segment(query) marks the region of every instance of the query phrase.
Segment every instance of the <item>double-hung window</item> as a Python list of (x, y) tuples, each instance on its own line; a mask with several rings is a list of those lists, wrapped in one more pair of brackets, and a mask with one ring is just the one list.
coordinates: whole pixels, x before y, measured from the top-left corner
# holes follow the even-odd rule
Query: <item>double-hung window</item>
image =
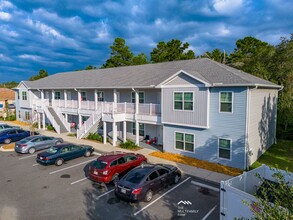
[(174, 104), (174, 110), (180, 110), (193, 111), (193, 92), (174, 92), (174, 98), (173, 96)]
[(98, 91), (97, 94), (97, 101), (99, 102), (103, 102), (104, 100), (104, 92), (102, 91)]
[(59, 91), (55, 91), (54, 95), (54, 99), (58, 100), (61, 99), (61, 92)]
[[(138, 92), (139, 98), (139, 103), (144, 103), (144, 98), (145, 100), (144, 93), (145, 92)], [(135, 97), (135, 92), (133, 92), (132, 91), (131, 96), (132, 103), (135, 103), (136, 98)]]
[(24, 91), (22, 93), (22, 100), (27, 100), (27, 93), (28, 92)]
[(231, 140), (229, 139), (219, 138), (218, 144), (219, 150), (219, 158), (227, 159), (230, 160), (231, 158)]
[(190, 152), (194, 152), (194, 136), (193, 134), (189, 134), (185, 133), (175, 132), (175, 148), (179, 150), (189, 151)]
[(82, 101), (86, 101), (87, 99), (87, 92), (86, 91), (82, 91), (81, 94), (81, 99)]
[[(139, 136), (145, 136), (144, 134), (145, 132), (144, 133), (145, 127), (144, 129), (144, 124), (140, 123), (139, 124)], [(136, 123), (132, 123), (133, 133), (134, 136), (136, 133)]]
[(232, 112), (233, 101), (233, 97), (232, 92), (220, 92), (220, 112)]

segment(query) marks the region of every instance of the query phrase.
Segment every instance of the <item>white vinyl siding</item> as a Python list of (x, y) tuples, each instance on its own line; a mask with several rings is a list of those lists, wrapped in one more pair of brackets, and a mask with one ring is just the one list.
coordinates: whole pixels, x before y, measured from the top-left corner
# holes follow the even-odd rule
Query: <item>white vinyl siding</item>
[(231, 113), (233, 109), (233, 93), (231, 92), (220, 92), (220, 112), (227, 112)]
[(185, 133), (175, 132), (175, 147), (177, 150), (181, 150), (185, 151), (194, 152), (194, 135), (192, 134)]

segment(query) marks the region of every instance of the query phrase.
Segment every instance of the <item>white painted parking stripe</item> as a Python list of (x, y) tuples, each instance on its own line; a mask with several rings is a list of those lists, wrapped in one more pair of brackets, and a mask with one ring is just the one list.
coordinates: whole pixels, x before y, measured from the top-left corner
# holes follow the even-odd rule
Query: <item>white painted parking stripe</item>
[(93, 152), (92, 154), (94, 155), (101, 156), (102, 154), (101, 153)]
[(202, 187), (210, 189), (214, 191), (220, 192), (219, 191), (221, 190), (218, 188), (214, 187), (204, 184), (194, 181), (191, 181), (192, 184)]
[(71, 185), (76, 184), (76, 183), (89, 179), (86, 177), (84, 178), (83, 178), (74, 182), (71, 183)]
[(159, 197), (155, 200), (144, 207), (140, 210), (135, 213), (134, 212), (134, 216), (135, 216), (141, 212), (145, 209), (147, 208), (163, 197), (178, 187), (190, 179), (192, 177), (189, 177), (183, 181), (172, 188)]
[(213, 211), (214, 211), (217, 206), (216, 204), (204, 217), (202, 220), (206, 220)]
[(114, 191), (116, 189), (113, 189), (97, 197), (97, 199), (98, 199)]
[(29, 155), (31, 156), (27, 156), (19, 158), (19, 160), (26, 159), (32, 157), (36, 157), (36, 155)]
[(56, 173), (69, 169), (75, 167), (89, 162), (94, 160), (96, 159), (90, 159), (92, 160), (85, 161), (75, 165), (71, 166), (58, 170), (54, 171), (49, 173), (50, 175)]
[(33, 164), (33, 166), (37, 166), (41, 164)]

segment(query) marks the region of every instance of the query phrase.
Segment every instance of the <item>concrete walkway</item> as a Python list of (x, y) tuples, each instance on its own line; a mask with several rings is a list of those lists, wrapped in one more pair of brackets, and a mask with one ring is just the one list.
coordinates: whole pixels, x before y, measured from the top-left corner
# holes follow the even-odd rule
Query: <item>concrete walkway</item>
[[(231, 176), (224, 174), (203, 169), (192, 166), (190, 166), (183, 164), (182, 164), (152, 156), (148, 155), (156, 150), (144, 148), (134, 152), (135, 153), (139, 153), (145, 155), (150, 163), (162, 163), (174, 165), (180, 169), (183, 173), (205, 180), (215, 183), (220, 183), (221, 180), (225, 181), (231, 178)], [(64, 133), (65, 134), (57, 134), (57, 133), (45, 130), (40, 130), (36, 129), (39, 133), (48, 136), (61, 137), (66, 142), (68, 142), (78, 144), (84, 144), (93, 146), (97, 151), (102, 152), (121, 151), (128, 152), (132, 152), (133, 154), (133, 151), (128, 150), (115, 147), (110, 144), (106, 144), (98, 143), (93, 141), (81, 139), (77, 139), (76, 137), (71, 137)], [(8, 124), (13, 125), (17, 125), (11, 122), (5, 122)], [(24, 129), (30, 129), (27, 127), (23, 126)]]

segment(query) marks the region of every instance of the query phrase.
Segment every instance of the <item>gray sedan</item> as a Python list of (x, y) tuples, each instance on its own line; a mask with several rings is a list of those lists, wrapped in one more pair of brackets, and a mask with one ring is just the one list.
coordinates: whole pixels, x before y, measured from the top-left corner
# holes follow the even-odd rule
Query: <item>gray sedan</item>
[(34, 135), (36, 136), (31, 136), (23, 139), (17, 142), (16, 143), (14, 148), (16, 153), (28, 153), (32, 154), (36, 151), (46, 149), (52, 146), (60, 144), (63, 142), (63, 139), (61, 138), (50, 137), (41, 135)]

